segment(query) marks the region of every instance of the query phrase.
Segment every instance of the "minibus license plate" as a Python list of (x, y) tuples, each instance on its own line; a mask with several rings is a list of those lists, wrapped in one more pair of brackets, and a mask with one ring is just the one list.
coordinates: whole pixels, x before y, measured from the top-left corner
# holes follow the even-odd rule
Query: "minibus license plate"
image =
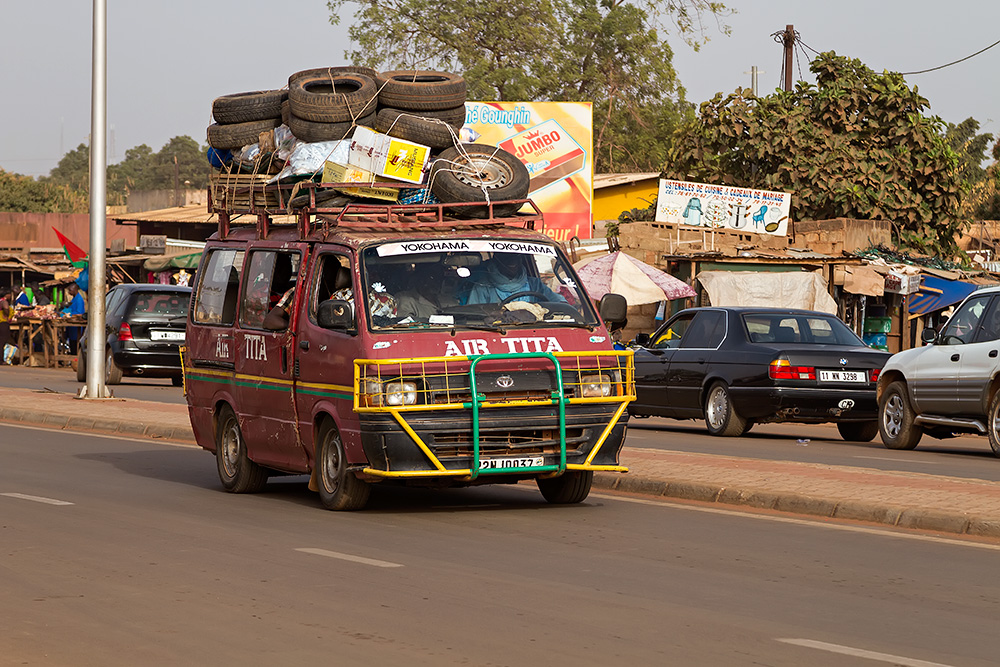
[(539, 467), (544, 464), (542, 455), (535, 457), (509, 457), (480, 459), (479, 471), (506, 468), (524, 468)]
[(819, 380), (822, 382), (867, 382), (866, 373), (857, 371), (845, 371), (841, 370), (837, 371), (823, 370), (819, 370)]

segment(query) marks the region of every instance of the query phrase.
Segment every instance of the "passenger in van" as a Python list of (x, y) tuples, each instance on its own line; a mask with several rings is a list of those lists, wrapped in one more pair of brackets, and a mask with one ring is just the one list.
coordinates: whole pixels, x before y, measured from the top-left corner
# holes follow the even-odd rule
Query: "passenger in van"
[(293, 287), (284, 292), (278, 300), (274, 307), (271, 308), (265, 316), (261, 325), (263, 329), (271, 331), (281, 331), (288, 327), (290, 319), (290, 311), (294, 298), (295, 288)]
[(564, 298), (549, 288), (538, 278), (529, 274), (522, 255), (512, 253), (496, 254), (480, 274), (479, 279), (472, 287), (467, 300), (467, 304), (497, 304), (518, 293), (533, 292), (532, 296), (519, 297), (519, 300), (531, 302), (539, 301), (538, 295), (544, 297), (543, 301), (554, 301), (565, 302)]

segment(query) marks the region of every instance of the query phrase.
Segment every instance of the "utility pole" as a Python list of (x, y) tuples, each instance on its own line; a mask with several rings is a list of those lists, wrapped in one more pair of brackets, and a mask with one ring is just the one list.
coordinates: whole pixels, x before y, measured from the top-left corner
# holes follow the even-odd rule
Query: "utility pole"
[(784, 48), (784, 63), (783, 67), (784, 77), (784, 91), (792, 91), (793, 48), (795, 41), (795, 35), (793, 25), (787, 24), (784, 32), (782, 40)]

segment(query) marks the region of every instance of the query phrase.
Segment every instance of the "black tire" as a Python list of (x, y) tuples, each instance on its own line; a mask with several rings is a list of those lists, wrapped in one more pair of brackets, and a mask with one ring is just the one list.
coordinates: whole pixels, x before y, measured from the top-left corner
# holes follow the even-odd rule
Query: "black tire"
[(260, 134), (273, 129), (281, 124), (280, 117), (270, 119), (226, 125), (215, 123), (209, 126), (207, 132), (207, 139), (210, 146), (217, 149), (237, 149), (250, 144), (258, 143)]
[(316, 451), (317, 481), (321, 502), (326, 509), (337, 511), (350, 511), (363, 509), (370, 495), (370, 485), (359, 479), (352, 473), (348, 471), (345, 453), (339, 433), (332, 421), (327, 420), (319, 429)]
[(372, 78), (358, 74), (341, 74), (331, 77), (324, 75), (298, 78), (289, 88), (290, 111), (293, 116), (314, 122), (331, 123), (349, 122), (355, 119), (367, 116), (375, 112), (377, 105), (377, 86)]
[(290, 108), (290, 104), (287, 99), (282, 103), (280, 110), (281, 118), (283, 124), (288, 125), (289, 120), (291, 116)]
[(120, 384), (123, 374), (122, 369), (114, 362), (113, 353), (109, 348), (106, 355), (105, 384), (110, 385), (115, 385)]
[(840, 434), (845, 441), (860, 442), (869, 442), (875, 438), (879, 433), (879, 426), (878, 421), (870, 421), (868, 422), (838, 422), (837, 427)]
[(718, 381), (710, 388), (705, 401), (704, 412), (706, 426), (710, 434), (715, 436), (738, 437), (743, 435), (747, 430), (747, 420), (738, 414), (733, 404), (726, 384)]
[[(525, 166), (517, 157), (499, 148), (483, 144), (462, 144), (442, 151), (431, 167), (430, 184), (432, 192), (443, 202), (475, 202), (486, 201), (486, 191), (491, 202), (497, 202), (526, 199), (531, 178)], [(493, 205), (493, 217), (506, 217), (515, 214), (522, 203)], [(469, 217), (487, 217), (488, 211), (487, 207), (463, 207), (454, 210), (456, 214)]]
[(240, 427), (236, 415), (228, 405), (224, 405), (219, 411), (215, 435), (217, 467), (221, 483), (226, 490), (232, 493), (257, 493), (265, 487), (268, 477), (267, 470), (249, 459)]
[(915, 414), (909, 401), (906, 385), (903, 381), (898, 381), (891, 382), (880, 398), (878, 426), (880, 436), (886, 448), (892, 449), (907, 450), (915, 448), (922, 437), (923, 429), (914, 423)]
[(171, 378), (171, 382), (173, 387), (179, 387), (183, 386), (183, 376), (175, 376)]
[(279, 90), (272, 91), (255, 91), (223, 96), (215, 99), (212, 106), (213, 117), (218, 124), (229, 124), (249, 122), (280, 117), (281, 107), (282, 102), (287, 99), (287, 91)]
[(1000, 458), (1000, 392), (996, 392), (990, 400), (987, 425), (987, 433), (990, 446), (996, 456)]
[(547, 502), (554, 504), (573, 504), (581, 502), (587, 498), (591, 489), (593, 480), (593, 471), (588, 470), (580, 471), (565, 471), (561, 476), (550, 478), (538, 478), (536, 482), (540, 492)]
[[(86, 382), (86, 363), (85, 358), (82, 352), (78, 352), (77, 361), (76, 378), (78, 382)], [(78, 341), (78, 345), (82, 345), (82, 343)]]
[[(353, 137), (355, 124), (350, 121), (335, 123), (328, 123), (316, 122), (303, 119), (291, 114), (287, 122), (289, 129), (297, 139), (310, 143), (324, 141), (333, 141)], [(375, 123), (375, 114), (359, 119), (357, 125), (372, 127)]]
[(466, 108), (464, 104), (454, 108), (438, 110), (426, 110), (416, 111), (401, 109), (380, 105), (380, 111), (385, 110), (400, 113), (406, 113), (426, 118), (442, 120), (456, 130), (460, 130), (464, 126), (466, 118)]
[(434, 149), (442, 149), (454, 146), (458, 139), (456, 131), (443, 120), (418, 116), (419, 112), (410, 112), (402, 110), (383, 108), (378, 111), (375, 126), (376, 130), (394, 137), (422, 144)]
[(379, 103), (384, 106), (410, 110), (431, 110), (452, 109), (465, 104), (467, 92), (467, 84), (460, 75), (444, 72), (413, 70), (399, 70), (381, 73), (380, 77), (384, 80), (379, 93)]
[(289, 76), (288, 83), (289, 89), (296, 80), (304, 78), (327, 77), (328, 80), (342, 74), (359, 74), (371, 78), (379, 87), (382, 81), (377, 71), (369, 67), (351, 66), (340, 66), (338, 67), (327, 67), (304, 70), (294, 73)]

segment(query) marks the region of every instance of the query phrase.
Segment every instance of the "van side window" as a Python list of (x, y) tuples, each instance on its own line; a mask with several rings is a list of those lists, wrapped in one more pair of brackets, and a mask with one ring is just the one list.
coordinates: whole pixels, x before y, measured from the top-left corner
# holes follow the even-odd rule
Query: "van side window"
[(335, 299), (353, 302), (353, 284), (349, 261), (347, 257), (333, 254), (327, 254), (320, 257), (316, 277), (316, 283), (313, 287), (312, 294), (309, 304), (309, 316), (311, 321), (316, 322), (319, 303), (331, 299)]
[(242, 250), (218, 249), (211, 251), (199, 281), (195, 303), (194, 321), (198, 323), (220, 325), (232, 325), (235, 317), (239, 286), (243, 264), (244, 254)]
[(240, 315), (240, 325), (249, 328), (263, 329), (264, 319), (268, 312), (282, 300), (287, 291), (290, 299), (298, 277), (299, 257), (298, 252), (259, 250), (251, 252), (247, 266), (247, 281), (242, 300)]

